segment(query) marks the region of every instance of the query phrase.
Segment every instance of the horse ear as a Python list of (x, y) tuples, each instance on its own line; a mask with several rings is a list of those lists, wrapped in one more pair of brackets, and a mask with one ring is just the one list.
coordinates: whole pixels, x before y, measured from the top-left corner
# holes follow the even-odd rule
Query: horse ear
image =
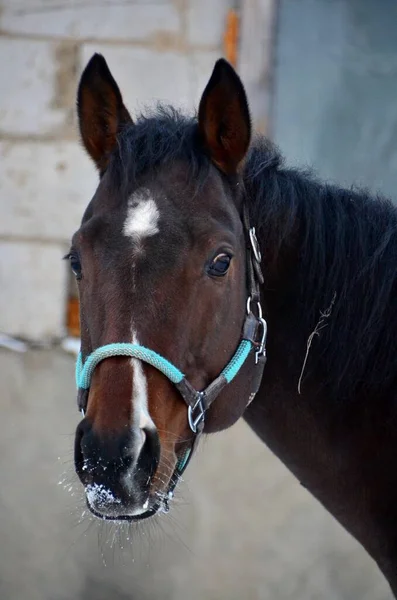
[(244, 158), (249, 146), (251, 134), (251, 127), (249, 109), (245, 91), (241, 81), (231, 65), (225, 59), (221, 59), (216, 62), (213, 72), (200, 101), (198, 116), (199, 131), (205, 146), (214, 164), (226, 174), (236, 173), (241, 162)]
[(77, 102), (78, 120), (82, 141), (86, 150), (93, 160), (102, 175), (107, 166), (111, 153), (115, 147), (118, 134), (126, 123), (133, 123), (130, 115), (123, 103), (122, 96), (103, 56), (99, 54), (93, 54), (81, 77), (78, 89)]

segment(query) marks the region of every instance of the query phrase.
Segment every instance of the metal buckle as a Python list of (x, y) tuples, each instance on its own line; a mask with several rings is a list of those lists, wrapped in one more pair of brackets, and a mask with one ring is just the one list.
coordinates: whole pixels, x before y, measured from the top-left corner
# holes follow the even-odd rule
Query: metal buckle
[(266, 351), (265, 344), (266, 346), (267, 328), (267, 323), (265, 319), (261, 316), (258, 320), (260, 325), (262, 326), (262, 334), (261, 339), (259, 343), (259, 346), (255, 353), (255, 364), (258, 364), (259, 362), (260, 357), (266, 355)]
[(249, 229), (249, 236), (253, 253), (255, 258), (258, 263), (261, 263), (262, 258), (256, 234), (255, 227), (253, 227)]
[[(262, 328), (262, 333), (260, 341), (258, 343), (258, 347), (255, 353), (255, 364), (258, 364), (260, 357), (266, 355), (266, 351), (265, 344), (266, 346), (267, 328), (267, 322), (263, 317), (262, 308), (260, 302), (256, 302), (257, 312), (257, 319), (259, 324)], [(248, 315), (252, 312), (251, 303), (252, 305), (252, 299), (250, 295), (247, 300), (246, 310)]]
[(205, 410), (203, 404), (204, 392), (197, 392), (197, 400), (193, 407), (189, 406), (188, 409), (188, 421), (191, 429), (193, 433), (197, 433), (198, 426), (203, 420), (204, 422)]

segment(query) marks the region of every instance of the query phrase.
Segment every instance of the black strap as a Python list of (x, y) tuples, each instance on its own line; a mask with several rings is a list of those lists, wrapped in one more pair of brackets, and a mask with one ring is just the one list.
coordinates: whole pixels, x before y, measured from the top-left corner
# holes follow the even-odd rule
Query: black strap
[(246, 259), (247, 281), (247, 286), (251, 300), (255, 303), (260, 301), (260, 285), (263, 285), (264, 279), (261, 267), (261, 255), (259, 245), (256, 236), (255, 229), (250, 226), (250, 221), (248, 208), (245, 203), (243, 206), (243, 221), (246, 244)]

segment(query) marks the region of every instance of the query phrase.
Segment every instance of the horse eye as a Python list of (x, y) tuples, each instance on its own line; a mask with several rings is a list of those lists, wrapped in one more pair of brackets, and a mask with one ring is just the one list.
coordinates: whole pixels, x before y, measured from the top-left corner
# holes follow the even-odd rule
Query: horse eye
[(69, 258), (71, 268), (77, 280), (80, 280), (82, 277), (82, 272), (81, 263), (79, 257), (73, 254), (71, 254), (67, 257)]
[(211, 263), (208, 268), (209, 275), (219, 277), (226, 275), (230, 265), (231, 260), (231, 256), (227, 254), (223, 253), (216, 256)]

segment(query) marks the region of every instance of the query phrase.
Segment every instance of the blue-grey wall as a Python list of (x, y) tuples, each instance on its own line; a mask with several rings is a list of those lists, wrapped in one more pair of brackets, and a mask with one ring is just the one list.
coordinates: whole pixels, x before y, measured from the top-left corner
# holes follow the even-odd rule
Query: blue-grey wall
[(354, 183), (367, 186), (390, 196), (397, 201), (397, 0), (280, 0), (276, 57), (276, 86), (273, 110), (273, 129), (274, 137), (290, 164), (313, 165), (320, 175), (347, 185)]

